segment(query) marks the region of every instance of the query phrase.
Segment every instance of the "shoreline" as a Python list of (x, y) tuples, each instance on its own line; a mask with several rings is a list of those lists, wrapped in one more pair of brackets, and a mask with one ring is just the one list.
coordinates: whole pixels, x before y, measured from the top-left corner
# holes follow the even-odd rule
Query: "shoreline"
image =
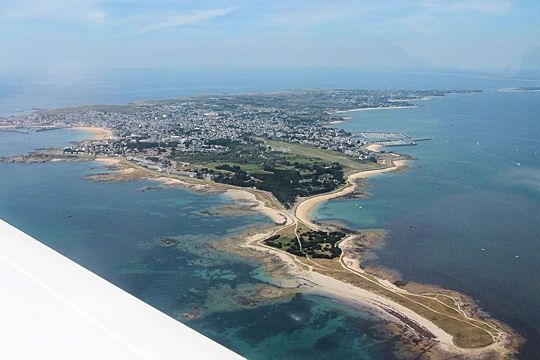
[(365, 179), (375, 175), (390, 172), (397, 171), (406, 167), (409, 160), (394, 160), (390, 166), (385, 168), (354, 173), (348, 176), (346, 185), (336, 191), (329, 193), (317, 195), (302, 200), (294, 206), (294, 214), (298, 220), (311, 227), (317, 227), (318, 225), (314, 223), (311, 217), (312, 213), (318, 206), (327, 201), (333, 199), (345, 196), (355, 191), (358, 187), (356, 181), (361, 179)]
[(510, 88), (505, 88), (497, 89), (498, 92), (507, 93), (538, 93), (540, 92), (540, 88), (536, 89), (522, 89), (518, 87), (508, 87)]
[[(408, 160), (391, 160), (386, 168), (356, 172), (349, 175), (344, 186), (332, 192), (302, 199), (289, 210), (277, 204), (270, 197), (264, 198), (265, 191), (236, 187), (195, 179), (178, 177), (156, 172), (121, 158), (95, 158), (82, 161), (94, 160), (109, 166), (117, 167), (100, 179), (99, 175), (91, 180), (106, 181), (122, 181), (140, 179), (147, 179), (161, 182), (167, 185), (187, 187), (195, 191), (222, 193), (236, 203), (259, 203), (251, 208), (270, 218), (275, 224), (270, 232), (257, 232), (250, 237), (241, 239), (239, 246), (248, 252), (245, 256), (250, 256), (248, 249), (266, 256), (277, 257), (284, 263), (288, 274), (292, 276), (292, 282), (307, 292), (337, 300), (347, 305), (372, 309), (375, 314), (400, 325), (404, 330), (409, 329), (434, 345), (443, 352), (471, 356), (491, 354), (496, 351), (497, 355), (506, 354), (514, 350), (513, 333), (502, 330), (500, 326), (495, 327), (492, 322), (480, 321), (493, 329), (496, 336), (489, 345), (478, 347), (461, 347), (455, 344), (453, 336), (427, 317), (387, 296), (382, 296), (378, 292), (385, 291), (398, 296), (417, 296), (397, 287), (386, 280), (366, 273), (361, 269), (347, 265), (348, 260), (344, 248), (350, 239), (343, 240), (341, 245), (343, 252), (339, 260), (339, 264), (349, 276), (355, 276), (373, 283), (379, 290), (374, 291), (359, 285), (354, 285), (334, 275), (326, 266), (307, 258), (300, 258), (284, 251), (273, 248), (263, 243), (265, 239), (282, 230), (303, 223), (315, 229), (322, 228), (311, 220), (311, 213), (323, 202), (349, 194), (357, 189), (357, 180), (380, 174), (399, 170), (407, 165)], [(338, 260), (331, 262), (335, 266)]]
[[(318, 195), (303, 200), (292, 208), (293, 216), (296, 221), (271, 232), (252, 235), (239, 246), (274, 256), (285, 263), (289, 274), (301, 281), (308, 281), (300, 284), (306, 287), (305, 292), (337, 300), (348, 306), (371, 309), (375, 315), (403, 326), (404, 331), (412, 329), (414, 333), (433, 342), (429, 347), (434, 346), (433, 352), (474, 357), (487, 355), (496, 358), (503, 357), (514, 352), (520, 337), (511, 331), (508, 333), (492, 323), (469, 316), (456, 304), (459, 311), (465, 317), (460, 321), (469, 322), (474, 326), (480, 328), (475, 322), (493, 330), (494, 335), (487, 331), (493, 337), (493, 341), (488, 345), (477, 347), (461, 347), (455, 344), (453, 336), (438, 325), (419, 313), (387, 297), (379, 295), (376, 291), (370, 291), (358, 286), (353, 285), (325, 273), (324, 266), (316, 263), (308, 258), (304, 259), (264, 244), (264, 240), (281, 230), (301, 222), (315, 229), (320, 229), (321, 226), (313, 222), (310, 216), (317, 206), (326, 201), (346, 195), (354, 191), (358, 187), (354, 181), (383, 173), (397, 171), (407, 166), (408, 160), (397, 160), (387, 168), (354, 173), (347, 178), (347, 185), (341, 189), (331, 193)], [(391, 291), (399, 296), (424, 297), (405, 290), (378, 276), (367, 274), (359, 265), (359, 260), (347, 257), (345, 250), (349, 243), (356, 235), (345, 238), (340, 245), (343, 251), (339, 261), (341, 266), (352, 273), (369, 280), (386, 290)], [(440, 296), (446, 296), (443, 291), (450, 292), (439, 288)]]
[(89, 140), (102, 140), (109, 139), (113, 137), (113, 133), (112, 130), (104, 128), (98, 127), (79, 126), (75, 127), (67, 127), (67, 129), (71, 129), (73, 130), (86, 132), (92, 135), (92, 136)]
[(102, 140), (114, 138), (112, 130), (100, 127), (81, 126), (69, 127), (45, 126), (32, 126), (20, 127), (16, 125), (0, 125), (0, 131), (21, 132), (25, 132), (25, 130), (33, 129), (42, 130), (57, 130), (64, 129), (80, 131), (88, 133), (91, 136), (85, 139), (86, 141), (93, 140)]
[(229, 189), (224, 192), (225, 197), (226, 196), (234, 202), (238, 204), (239, 203), (258, 204), (252, 207), (252, 210), (256, 211), (266, 216), (272, 220), (276, 225), (286, 225), (291, 223), (292, 219), (285, 213), (273, 208), (266, 206), (263, 201), (258, 200), (255, 194), (244, 190), (238, 189)]
[(410, 109), (417, 108), (420, 106), (418, 105), (403, 106), (395, 105), (397, 106), (376, 107), (372, 107), (360, 108), (345, 110), (337, 110), (331, 113), (334, 114), (338, 114), (352, 112), (368, 111), (381, 110), (389, 110)]
[[(412, 331), (422, 343), (421, 348), (430, 348), (436, 353), (445, 356), (449, 354), (466, 356), (470, 358), (489, 356), (494, 359), (503, 358), (513, 351), (511, 338), (505, 333), (501, 332), (498, 338), (488, 345), (480, 347), (460, 347), (454, 343), (454, 337), (435, 323), (411, 309), (373, 291), (368, 290), (326, 274), (316, 263), (304, 261), (309, 259), (299, 258), (284, 251), (266, 245), (263, 241), (277, 232), (275, 230), (253, 234), (239, 243), (237, 247), (246, 249), (248, 253), (236, 252), (244, 256), (250, 256), (248, 251), (254, 251), (264, 256), (267, 262), (271, 256), (284, 264), (288, 278), (284, 279), (280, 278), (280, 286), (301, 288), (304, 293), (321, 296), (338, 301), (347, 306), (368, 311), (380, 319), (389, 321), (401, 327), (401, 333), (405, 337), (407, 332)], [(388, 282), (371, 277), (380, 283), (381, 288), (390, 289), (400, 294), (411, 295), (408, 291), (400, 289)], [(414, 348), (418, 343), (404, 339), (405, 343)]]
[(375, 152), (380, 152), (384, 145), (376, 143), (372, 143), (372, 144), (366, 146), (366, 148), (368, 151)]

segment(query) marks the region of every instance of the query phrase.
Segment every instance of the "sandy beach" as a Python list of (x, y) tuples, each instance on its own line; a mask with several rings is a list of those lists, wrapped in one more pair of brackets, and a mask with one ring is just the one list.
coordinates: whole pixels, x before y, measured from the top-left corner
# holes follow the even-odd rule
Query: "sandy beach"
[(73, 127), (69, 129), (87, 132), (91, 134), (92, 136), (92, 140), (101, 140), (108, 139), (113, 137), (113, 134), (111, 130), (103, 128), (95, 127)]
[(350, 306), (362, 309), (369, 308), (370, 311), (380, 317), (392, 321), (400, 321), (402, 317), (415, 324), (415, 330), (420, 329), (425, 330), (433, 336), (433, 339), (444, 352), (466, 356), (468, 358), (474, 358), (486, 355), (492, 353), (504, 354), (508, 351), (503, 346), (503, 341), (494, 343), (485, 347), (476, 349), (468, 348), (461, 348), (455, 345), (453, 340), (453, 336), (432, 322), (408, 308), (375, 293), (346, 283), (316, 271), (309, 271), (302, 277), (313, 284), (304, 292), (332, 298)]
[[(494, 358), (492, 359), (503, 358), (512, 351), (510, 334), (500, 332), (492, 344), (477, 348), (463, 348), (456, 345), (453, 336), (430, 320), (407, 307), (375, 292), (358, 287), (325, 274), (323, 269), (306, 259), (295, 256), (264, 244), (264, 240), (283, 228), (283, 226), (277, 230), (254, 234), (245, 239), (241, 246), (251, 250), (255, 250), (284, 262), (292, 278), (280, 282), (281, 286), (300, 287), (303, 292), (331, 298), (353, 307), (369, 311), (381, 318), (399, 324), (403, 327), (423, 336), (428, 336), (435, 345), (433, 352), (442, 352), (443, 356), (450, 354), (463, 356), (473, 359)], [(405, 290), (399, 288), (385, 280), (372, 277), (375, 283), (383, 289), (387, 289), (398, 294), (411, 295)], [(361, 272), (353, 268), (349, 269), (343, 262), (343, 267), (355, 274), (362, 276)], [(305, 212), (309, 215), (309, 209), (301, 209)], [(308, 223), (315, 225), (307, 218)], [(386, 170), (390, 171), (396, 167)], [(324, 201), (329, 198), (324, 197)]]
[[(81, 126), (77, 127), (69, 127), (67, 128), (79, 131), (83, 131), (89, 133), (91, 136), (90, 140), (102, 140), (112, 138), (113, 134), (111, 130), (103, 128), (97, 127), (90, 127)], [(0, 124), (0, 130), (4, 130), (21, 129), (18, 126), (9, 124)], [(49, 126), (30, 126), (27, 128), (50, 129), (56, 129), (59, 127)]]
[(384, 146), (380, 144), (372, 143), (374, 144), (367, 145), (366, 148), (368, 150), (374, 152), (380, 152), (380, 151)]
[(344, 122), (344, 120), (336, 120), (328, 122), (328, 124), (332, 125), (337, 124), (339, 124)]
[[(285, 262), (290, 272), (296, 279), (298, 286), (304, 287), (304, 291), (334, 299), (354, 307), (363, 308), (368, 308), (380, 317), (400, 324), (406, 328), (411, 328), (430, 337), (437, 344), (437, 351), (447, 352), (473, 358), (480, 358), (484, 356), (494, 356), (511, 352), (511, 336), (497, 328), (493, 327), (493, 331), (496, 335), (492, 344), (477, 348), (463, 348), (456, 345), (452, 335), (427, 318), (405, 306), (391, 299), (373, 292), (340, 280), (326, 274), (324, 270), (308, 259), (300, 258), (266, 245), (263, 241), (285, 227), (294, 225), (301, 222), (315, 229), (320, 227), (311, 220), (311, 215), (318, 205), (326, 201), (352, 193), (357, 187), (356, 180), (401, 169), (407, 166), (407, 160), (396, 160), (387, 168), (354, 173), (347, 178), (347, 184), (342, 188), (331, 193), (314, 196), (300, 201), (292, 210), (292, 219), (286, 210), (273, 210), (292, 221), (272, 232), (261, 233), (255, 234), (247, 238), (242, 246), (274, 256)], [(367, 274), (360, 268), (357, 260), (345, 257), (347, 244), (353, 236), (343, 241), (343, 254), (340, 260), (341, 266), (352, 273), (373, 282), (377, 286), (396, 294), (413, 295), (406, 290), (399, 288), (388, 281)], [(477, 320), (465, 315), (465, 319), (473, 323)], [(481, 325), (493, 326), (480, 320)]]
[(258, 199), (253, 193), (240, 189), (227, 189), (224, 194), (228, 197), (234, 201), (238, 203), (249, 203), (254, 204), (253, 210), (257, 211), (261, 213), (271, 219), (275, 224), (282, 225), (288, 225), (293, 223), (293, 219), (291, 217), (287, 212), (268, 207), (263, 201)]
[[(463, 348), (456, 346), (452, 335), (428, 319), (408, 308), (394, 301), (376, 293), (334, 278), (323, 273), (319, 268), (300, 258), (264, 244), (263, 240), (273, 235), (277, 231), (265, 231), (267, 232), (254, 234), (246, 238), (240, 246), (263, 253), (285, 263), (291, 278), (280, 282), (281, 286), (302, 288), (304, 293), (322, 296), (336, 300), (353, 307), (369, 311), (382, 319), (388, 320), (400, 324), (405, 328), (428, 335), (436, 345), (437, 351), (441, 351), (445, 354), (461, 355), (470, 358), (485, 358), (495, 354), (505, 354), (509, 352), (508, 345), (509, 341), (506, 334), (502, 334), (499, 339), (490, 345), (479, 348)], [(380, 286), (391, 288), (397, 288), (392, 284), (387, 284), (383, 281)], [(407, 294), (406, 290), (398, 289), (397, 292)]]

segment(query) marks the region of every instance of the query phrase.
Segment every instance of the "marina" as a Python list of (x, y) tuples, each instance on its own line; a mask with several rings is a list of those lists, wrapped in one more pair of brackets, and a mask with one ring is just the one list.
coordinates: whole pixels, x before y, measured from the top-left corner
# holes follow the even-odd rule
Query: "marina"
[(408, 146), (417, 145), (417, 142), (422, 141), (428, 141), (433, 139), (431, 137), (427, 137), (415, 138), (405, 133), (388, 132), (370, 131), (364, 131), (360, 132), (354, 132), (353, 135), (354, 137), (366, 142), (386, 146)]

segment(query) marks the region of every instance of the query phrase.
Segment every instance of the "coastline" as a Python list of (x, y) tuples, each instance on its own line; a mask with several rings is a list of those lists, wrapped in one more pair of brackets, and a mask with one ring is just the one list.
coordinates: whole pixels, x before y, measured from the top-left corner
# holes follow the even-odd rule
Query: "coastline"
[[(498, 327), (495, 331), (498, 335), (490, 345), (479, 347), (460, 347), (455, 344), (453, 336), (421, 313), (404, 306), (392, 299), (379, 294), (380, 291), (390, 291), (393, 295), (404, 296), (417, 296), (397, 287), (388, 281), (365, 273), (345, 254), (347, 245), (352, 238), (343, 239), (341, 246), (343, 253), (339, 260), (334, 260), (332, 264), (308, 258), (300, 258), (284, 251), (265, 245), (263, 241), (279, 231), (303, 223), (315, 229), (321, 228), (311, 220), (311, 214), (322, 202), (352, 193), (358, 187), (355, 181), (379, 174), (399, 170), (407, 165), (408, 160), (399, 160), (391, 161), (386, 168), (352, 173), (348, 176), (345, 186), (330, 193), (317, 195), (301, 200), (290, 211), (275, 203), (270, 197), (264, 198), (265, 191), (231, 186), (200, 180), (169, 175), (148, 169), (121, 158), (95, 158), (82, 161), (95, 160), (115, 169), (107, 174), (97, 174), (98, 178), (89, 179), (101, 181), (125, 181), (139, 179), (148, 179), (162, 182), (166, 185), (188, 187), (195, 191), (221, 193), (227, 196), (237, 203), (251, 203), (256, 205), (251, 208), (269, 217), (276, 224), (270, 232), (258, 232), (240, 240), (239, 246), (247, 250), (256, 251), (266, 257), (270, 256), (268, 260), (278, 258), (285, 266), (292, 279), (289, 283), (301, 288), (308, 293), (312, 293), (334, 299), (354, 307), (367, 307), (383, 318), (402, 325), (404, 333), (408, 329), (422, 336), (442, 351), (469, 356), (501, 354), (507, 354), (513, 351), (512, 343), (513, 335), (511, 331), (507, 333)], [(370, 290), (335, 276), (335, 270), (328, 266), (340, 266), (342, 272), (348, 276), (353, 276), (376, 285), (376, 291)], [(434, 300), (440, 302), (435, 294)], [(484, 321), (481, 324), (492, 324)]]
[(509, 93), (538, 93), (540, 92), (540, 88), (536, 89), (523, 89), (514, 87), (510, 87), (508, 88), (502, 88), (497, 90), (498, 92)]
[(244, 190), (238, 189), (229, 189), (223, 194), (232, 200), (237, 203), (243, 203), (253, 204), (252, 210), (256, 211), (266, 216), (272, 220), (276, 225), (285, 225), (289, 224), (293, 221), (288, 214), (277, 209), (266, 206), (262, 200), (258, 200), (255, 194)]
[[(459, 313), (461, 321), (488, 333), (493, 341), (487, 345), (475, 347), (464, 347), (456, 345), (454, 336), (425, 316), (385, 296), (378, 295), (378, 291), (370, 291), (335, 277), (326, 265), (308, 258), (301, 258), (265, 244), (264, 240), (282, 230), (301, 222), (315, 229), (322, 228), (312, 221), (310, 216), (320, 203), (349, 194), (355, 190), (357, 180), (383, 173), (397, 171), (407, 166), (408, 160), (397, 160), (390, 166), (383, 169), (353, 173), (347, 179), (347, 184), (341, 189), (334, 192), (315, 196), (303, 200), (292, 209), (294, 222), (286, 224), (277, 230), (264, 233), (253, 234), (241, 242), (238, 246), (274, 257), (285, 264), (288, 274), (297, 279), (297, 286), (304, 287), (304, 292), (331, 298), (356, 308), (367, 308), (383, 319), (388, 320), (401, 326), (403, 335), (412, 329), (425, 343), (420, 346), (423, 350), (429, 348), (435, 357), (451, 354), (471, 358), (504, 358), (515, 351), (520, 342), (519, 336), (510, 330), (503, 330), (504, 326), (497, 322), (485, 321), (475, 313), (468, 314), (454, 297), (444, 293), (451, 293), (460, 298), (460, 294), (433, 287), (437, 290), (434, 297), (421, 294), (415, 294), (403, 289), (380, 277), (367, 273), (360, 267), (358, 259), (349, 257), (347, 248), (356, 235), (348, 236), (340, 245), (343, 251), (339, 261), (340, 266), (345, 270), (372, 283), (379, 288), (405, 298), (423, 297), (434, 301), (447, 308)], [(456, 305), (452, 307), (439, 300), (437, 296), (447, 296)], [(418, 345), (418, 338), (411, 342)], [(470, 307), (469, 303), (465, 302), (465, 307)], [(435, 313), (439, 311), (427, 308)]]
[(401, 106), (397, 105), (395, 106), (377, 107), (373, 107), (359, 108), (347, 110), (337, 110), (333, 112), (333, 114), (337, 114), (353, 112), (367, 111), (382, 110), (391, 110), (406, 109), (410, 109), (419, 107), (418, 105), (406, 106)]
[(379, 144), (375, 143), (373, 143), (371, 144), (366, 146), (366, 148), (368, 151), (375, 152), (380, 152), (384, 145)]
[(60, 129), (64, 129), (80, 131), (85, 132), (92, 136), (85, 140), (103, 140), (113, 138), (113, 134), (112, 130), (100, 127), (81, 126), (71, 127), (40, 126), (27, 126), (23, 128), (16, 125), (6, 125), (0, 124), (0, 131), (24, 131), (24, 129), (51, 130)]
[(78, 126), (76, 127), (71, 127), (67, 128), (69, 129), (86, 132), (90, 134), (91, 134), (91, 138), (87, 140), (102, 140), (109, 139), (113, 137), (113, 133), (112, 130), (104, 128), (98, 127)]
[(347, 178), (347, 182), (345, 186), (333, 192), (314, 196), (303, 200), (296, 204), (294, 211), (296, 218), (305, 224), (311, 227), (318, 227), (311, 219), (312, 212), (322, 203), (332, 199), (342, 197), (351, 193), (357, 189), (356, 181), (380, 174), (399, 170), (404, 168), (408, 165), (408, 160), (394, 160), (390, 166), (382, 169), (371, 170), (354, 173)]

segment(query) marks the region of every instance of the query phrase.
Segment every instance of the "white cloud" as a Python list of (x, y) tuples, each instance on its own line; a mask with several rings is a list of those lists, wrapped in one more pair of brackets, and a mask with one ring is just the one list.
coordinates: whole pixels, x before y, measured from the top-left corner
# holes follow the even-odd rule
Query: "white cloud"
[(170, 28), (199, 23), (229, 14), (233, 10), (232, 6), (227, 8), (195, 11), (190, 13), (182, 14), (178, 14), (160, 21), (144, 25), (132, 32), (132, 34), (137, 34), (149, 32), (161, 29)]
[(77, 24), (97, 24), (114, 26), (119, 24), (127, 29), (135, 29), (130, 33), (144, 33), (160, 29), (176, 27), (204, 22), (208, 20), (226, 15), (232, 11), (232, 7), (201, 10), (194, 10), (190, 12), (178, 13), (171, 12), (167, 13), (163, 11), (125, 15), (119, 14), (115, 15), (107, 13), (106, 8), (107, 3), (102, 0), (6, 0), (1, 6), (0, 18), (9, 21), (30, 22), (41, 21)]

